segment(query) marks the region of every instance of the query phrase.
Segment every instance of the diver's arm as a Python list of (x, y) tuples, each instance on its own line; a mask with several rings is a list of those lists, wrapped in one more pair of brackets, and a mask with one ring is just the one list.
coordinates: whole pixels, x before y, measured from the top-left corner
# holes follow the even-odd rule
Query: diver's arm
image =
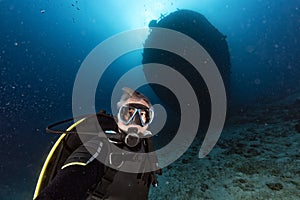
[(62, 199), (66, 200), (70, 199), (75, 200), (83, 199), (86, 194), (87, 190), (94, 184), (100, 181), (104, 173), (104, 165), (96, 159), (92, 161), (92, 162), (85, 166), (75, 165), (69, 166), (65, 168), (60, 170), (54, 179), (53, 182), (42, 191), (35, 200), (57, 200)]

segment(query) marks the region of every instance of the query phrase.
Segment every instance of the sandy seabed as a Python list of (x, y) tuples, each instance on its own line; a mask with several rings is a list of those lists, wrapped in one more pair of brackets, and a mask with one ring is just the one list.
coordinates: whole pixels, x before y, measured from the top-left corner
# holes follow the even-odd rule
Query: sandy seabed
[(207, 157), (201, 159), (197, 158), (201, 143), (194, 142), (187, 152), (179, 159), (167, 167), (163, 169), (163, 175), (158, 177), (159, 183), (159, 187), (151, 189), (149, 199), (162, 200), (185, 200), (207, 199), (218, 200), (229, 199), (258, 200), (262, 199), (277, 200), (295, 200), (300, 199), (300, 133), (296, 131), (295, 126), (300, 121), (300, 94), (298, 94), (275, 103), (249, 107), (241, 110), (230, 118), (227, 123), (217, 144)]

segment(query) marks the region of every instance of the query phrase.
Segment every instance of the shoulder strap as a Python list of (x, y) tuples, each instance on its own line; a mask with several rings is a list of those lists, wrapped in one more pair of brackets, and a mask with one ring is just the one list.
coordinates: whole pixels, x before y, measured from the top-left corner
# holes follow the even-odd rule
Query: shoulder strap
[[(115, 176), (118, 171), (105, 165), (104, 166), (104, 174), (99, 182), (94, 185), (87, 193), (87, 196), (86, 200), (101, 200), (106, 198), (108, 194), (107, 195), (107, 190), (109, 186), (113, 181)], [(110, 151), (109, 149), (108, 152)]]
[(116, 176), (117, 170), (114, 169), (109, 167), (105, 166), (105, 170), (104, 175), (101, 180), (92, 191), (88, 193), (88, 195), (87, 200), (101, 200), (106, 198), (107, 193), (107, 189), (109, 186), (113, 181), (115, 174)]
[[(158, 182), (156, 174), (162, 175), (162, 171), (163, 170), (159, 169), (154, 171), (142, 174), (142, 178), (144, 181), (148, 186), (149, 187), (151, 183), (152, 185), (152, 186), (156, 187), (158, 186)], [(146, 139), (146, 152), (153, 152), (155, 151), (153, 142), (153, 138), (151, 137), (147, 138)], [(158, 165), (158, 160), (156, 155), (154, 156), (148, 156), (147, 159), (149, 165), (152, 165), (153, 168), (156, 169)]]

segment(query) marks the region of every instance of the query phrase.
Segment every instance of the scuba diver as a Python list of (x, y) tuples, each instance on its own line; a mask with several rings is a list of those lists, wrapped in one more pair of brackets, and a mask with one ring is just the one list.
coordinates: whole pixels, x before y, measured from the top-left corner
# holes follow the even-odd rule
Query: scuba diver
[[(120, 100), (117, 104), (118, 110), (117, 120), (112, 117), (114, 124), (110, 124), (102, 120), (100, 123), (101, 127), (106, 126), (103, 130), (106, 137), (94, 136), (87, 140), (82, 142), (64, 161), (51, 180), (39, 191), (35, 195), (34, 200), (80, 200), (85, 199), (89, 200), (112, 199), (116, 200), (131, 199), (131, 200), (138, 199), (139, 200), (148, 199), (148, 193), (151, 185), (156, 187), (158, 183), (156, 174), (161, 175), (161, 170), (158, 166), (158, 161), (156, 156), (152, 156), (149, 160), (133, 159), (136, 158), (129, 153), (143, 153), (154, 152), (154, 147), (152, 141), (152, 133), (147, 130), (154, 117), (154, 111), (149, 99), (142, 94), (129, 88), (123, 88), (123, 94)], [(140, 170), (136, 173), (130, 173), (120, 169), (127, 164), (143, 170), (147, 164), (156, 166), (147, 171)], [(124, 156), (124, 153), (118, 154), (114, 154), (111, 147), (114, 145), (127, 152), (129, 156)], [(104, 164), (101, 160), (107, 160), (109, 164)], [(46, 179), (48, 175), (42, 175), (42, 180)], [(77, 130), (77, 135), (81, 132)]]

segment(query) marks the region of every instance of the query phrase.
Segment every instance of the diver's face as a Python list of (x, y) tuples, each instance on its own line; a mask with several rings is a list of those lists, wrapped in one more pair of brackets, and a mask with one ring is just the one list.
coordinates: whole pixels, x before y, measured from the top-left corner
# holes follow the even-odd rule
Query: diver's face
[[(131, 120), (130, 123), (126, 124), (123, 122), (119, 120), (118, 121), (118, 127), (122, 130), (126, 132), (127, 132), (129, 128), (137, 128), (138, 132), (139, 133), (143, 133), (147, 130), (148, 126), (149, 125), (146, 125), (142, 126), (141, 123), (135, 122), (137, 120)], [(128, 99), (121, 107), (125, 105), (132, 104), (132, 105), (136, 104), (138, 106), (145, 107), (149, 108), (149, 105), (144, 100)], [(135, 111), (136, 110), (132, 108), (128, 108), (126, 112), (123, 116), (124, 120), (127, 121), (128, 121)], [(141, 109), (138, 111), (140, 111), (139, 115), (140, 115), (140, 119), (142, 122), (146, 122), (147, 120), (146, 112)], [(134, 119), (138, 117), (138, 116), (135, 116)], [(135, 114), (138, 115), (138, 114), (139, 113)]]

